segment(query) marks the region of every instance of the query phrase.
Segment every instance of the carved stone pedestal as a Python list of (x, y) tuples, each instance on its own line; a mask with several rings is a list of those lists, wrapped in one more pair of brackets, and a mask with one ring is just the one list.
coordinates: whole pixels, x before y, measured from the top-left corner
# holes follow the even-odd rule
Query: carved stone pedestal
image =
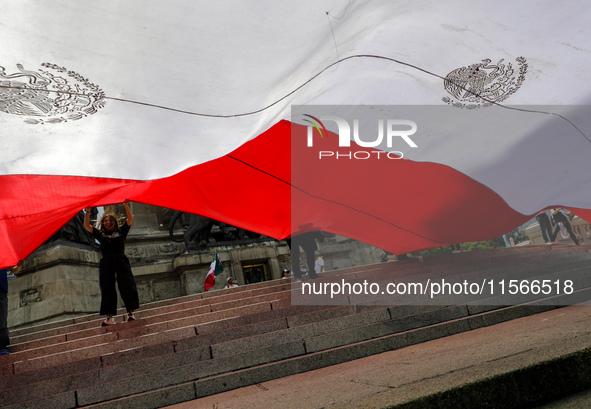
[(63, 319), (68, 316), (84, 315), (98, 311), (100, 304), (100, 292), (98, 280), (98, 268), (99, 254), (95, 250), (74, 247), (62, 244), (58, 241), (51, 247), (35, 253), (27, 259), (21, 272), (16, 279), (9, 281), (9, 327), (13, 328), (27, 324), (54, 319)]

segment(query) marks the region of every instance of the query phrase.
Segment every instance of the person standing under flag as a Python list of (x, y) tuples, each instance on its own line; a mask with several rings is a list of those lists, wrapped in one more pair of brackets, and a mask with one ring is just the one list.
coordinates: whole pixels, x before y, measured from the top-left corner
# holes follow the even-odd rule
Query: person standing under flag
[(216, 250), (207, 275), (204, 284), (204, 289), (206, 292), (210, 289), (215, 285), (215, 277), (219, 275), (219, 274), (223, 272), (223, 266), (219, 258), (218, 252)]
[(125, 242), (133, 220), (133, 215), (129, 206), (129, 200), (125, 200), (123, 203), (128, 219), (119, 227), (116, 215), (108, 213), (103, 214), (100, 224), (100, 230), (90, 224), (90, 208), (86, 208), (84, 226), (95, 238), (100, 243), (102, 255), (99, 266), (99, 281), (101, 292), (100, 314), (108, 316), (101, 325), (106, 326), (115, 324), (114, 316), (117, 312), (117, 300), (116, 283), (127, 312), (127, 321), (135, 321), (133, 311), (139, 308), (139, 296), (129, 260), (125, 254)]
[(16, 266), (0, 269), (0, 355), (10, 354), (8, 347), (10, 343), (8, 324), (8, 273), (17, 274), (24, 263), (21, 259)]
[(556, 225), (554, 230), (551, 234), (550, 241), (555, 242), (557, 238), (558, 233), (561, 229), (560, 222), (562, 224), (570, 236), (573, 241), (576, 245), (580, 245), (580, 244), (574, 232), (573, 231), (567, 215), (570, 213), (568, 210), (561, 208), (553, 208), (551, 211), (553, 219)]

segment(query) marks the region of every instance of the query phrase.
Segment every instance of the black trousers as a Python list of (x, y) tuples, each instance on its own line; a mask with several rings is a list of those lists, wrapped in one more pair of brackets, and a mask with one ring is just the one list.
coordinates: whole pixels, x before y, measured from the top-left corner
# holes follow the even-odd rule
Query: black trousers
[(302, 273), (300, 270), (300, 258), (301, 254), (300, 245), (306, 256), (308, 272), (308, 277), (312, 278), (316, 276), (315, 269), (315, 251), (319, 250), (315, 239), (318, 233), (316, 232), (308, 232), (291, 238), (287, 240), (289, 246), (291, 251), (292, 271), (296, 279), (302, 278)]
[[(9, 331), (7, 322), (8, 312), (8, 300), (7, 293), (0, 288), (0, 349), (6, 349), (10, 343), (9, 335)], [(0, 270), (0, 274), (6, 274), (6, 270)]]
[(549, 217), (544, 213), (535, 216), (537, 221), (538, 221), (542, 236), (545, 243), (549, 242), (552, 235), (552, 228)]
[(101, 298), (100, 315), (116, 315), (117, 311), (117, 298), (116, 283), (127, 311), (132, 311), (139, 308), (139, 298), (135, 279), (132, 273), (130, 263), (127, 257), (123, 254), (112, 254), (101, 257), (99, 268), (99, 281), (101, 292)]
[[(571, 238), (576, 245), (580, 245), (578, 240), (572, 229), (571, 225), (569, 221), (561, 221), (569, 234)], [(555, 241), (559, 231), (560, 231), (560, 227), (557, 222), (554, 230), (552, 233), (551, 237), (551, 241), (553, 242)]]

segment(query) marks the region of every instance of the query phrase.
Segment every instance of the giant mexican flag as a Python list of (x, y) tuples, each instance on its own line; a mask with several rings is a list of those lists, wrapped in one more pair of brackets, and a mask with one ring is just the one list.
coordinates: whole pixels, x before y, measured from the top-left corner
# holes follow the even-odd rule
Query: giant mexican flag
[[(12, 265), (33, 251), (83, 208), (131, 200), (200, 214), (280, 239), (309, 230), (324, 230), (364, 241), (396, 253), (497, 236), (515, 227), (543, 208), (562, 205), (585, 217), (591, 214), (591, 134), (589, 124), (591, 45), (591, 6), (582, 1), (528, 0), (522, 1), (310, 0), (293, 1), (178, 1), (4, 0), (0, 17), (0, 191), (0, 266)], [(342, 113), (328, 111), (320, 117), (306, 107), (361, 106), (385, 110), (384, 118), (412, 119), (418, 128), (411, 138), (417, 147), (401, 142), (395, 147), (364, 142), (352, 133), (350, 147), (342, 146), (340, 130), (330, 118)], [(394, 159), (378, 155), (393, 148), (404, 158)], [(436, 114), (423, 116), (420, 107), (436, 108)], [(391, 106), (420, 109), (402, 114)], [(320, 152), (340, 153), (338, 158), (326, 156), (319, 160)], [(310, 128), (313, 147), (306, 143)]]

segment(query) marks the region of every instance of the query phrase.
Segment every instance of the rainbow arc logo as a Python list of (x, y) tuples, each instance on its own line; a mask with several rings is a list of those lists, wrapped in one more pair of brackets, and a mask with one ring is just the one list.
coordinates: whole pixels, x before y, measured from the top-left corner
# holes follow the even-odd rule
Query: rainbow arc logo
[[(313, 127), (317, 129), (322, 139), (325, 133), (327, 135), (328, 133), (323, 123), (317, 118), (311, 115), (305, 114), (303, 114), (303, 115), (312, 119), (313, 120), (305, 119), (304, 120), (304, 121), (310, 123)], [(322, 129), (319, 128), (322, 127)], [(324, 130), (324, 134), (323, 133)]]

